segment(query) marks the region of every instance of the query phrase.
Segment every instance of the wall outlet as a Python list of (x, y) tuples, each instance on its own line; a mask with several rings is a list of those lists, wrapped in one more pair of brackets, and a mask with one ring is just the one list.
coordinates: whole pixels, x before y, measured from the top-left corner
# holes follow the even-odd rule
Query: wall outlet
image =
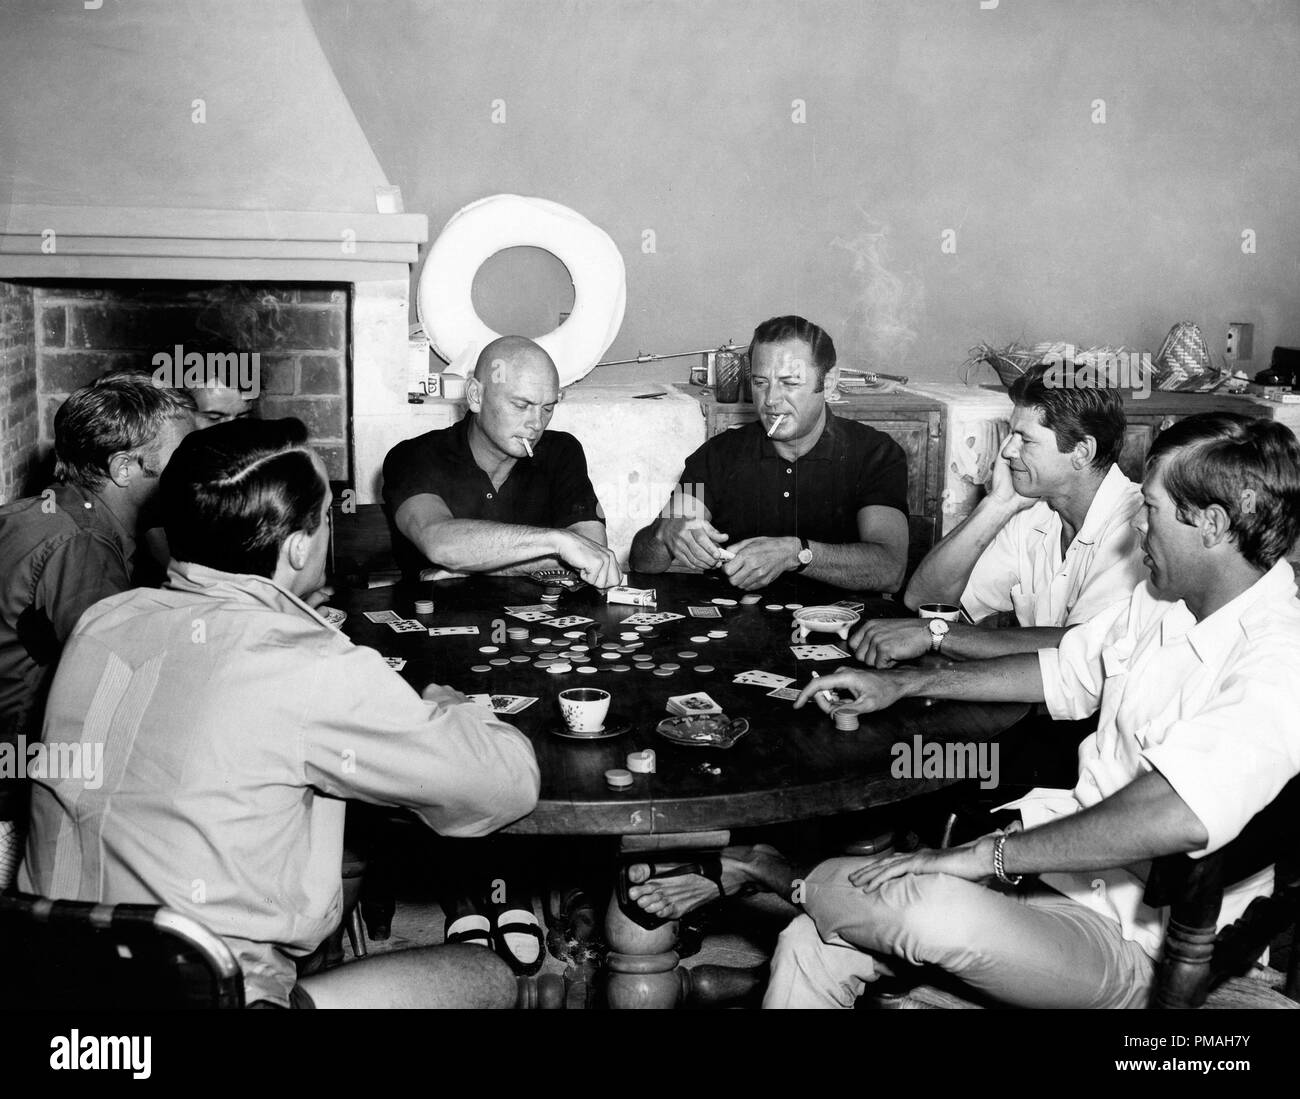
[(1229, 322), (1225, 344), (1225, 359), (1232, 361), (1250, 361), (1253, 356), (1253, 324), (1241, 322)]

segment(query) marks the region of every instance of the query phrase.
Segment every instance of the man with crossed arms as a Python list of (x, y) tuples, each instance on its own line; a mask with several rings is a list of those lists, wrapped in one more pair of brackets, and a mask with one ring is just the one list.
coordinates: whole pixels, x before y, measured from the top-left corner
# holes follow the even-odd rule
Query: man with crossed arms
[[(802, 891), (805, 912), (781, 934), (766, 1006), (847, 1006), (895, 957), (938, 965), (995, 1000), (1023, 1007), (1141, 1007), (1148, 999), (1167, 915), (1141, 902), (1150, 859), (1181, 851), (1198, 858), (1222, 848), (1300, 772), (1300, 612), (1293, 570), (1285, 559), (1300, 532), (1300, 445), (1286, 426), (1229, 414), (1191, 416), (1160, 435), (1148, 456), (1139, 527), (1150, 577), (1124, 602), (1070, 631), (1057, 647), (932, 670), (865, 671), (844, 668), (805, 687), (797, 707), (831, 687), (848, 690), (854, 712), (872, 712), (910, 695), (966, 700), (1045, 701), (1056, 718), (1076, 718), (1100, 708), (1098, 728), (1079, 748), (1079, 781), (1072, 792), (1038, 790), (1019, 802), (1024, 830), (990, 834), (954, 849), (827, 861), (810, 873)], [(1218, 926), (1230, 923), (1272, 886), (1269, 869), (1227, 890)], [(983, 884), (1017, 885), (1023, 875), (1038, 875), (1040, 881), (1017, 894)]]

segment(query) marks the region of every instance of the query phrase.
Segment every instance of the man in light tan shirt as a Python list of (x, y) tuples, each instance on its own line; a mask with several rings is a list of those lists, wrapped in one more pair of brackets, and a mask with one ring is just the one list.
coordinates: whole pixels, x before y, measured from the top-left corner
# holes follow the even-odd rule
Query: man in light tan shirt
[(247, 421), (219, 425), (185, 440), (162, 479), (163, 512), (174, 558), (165, 588), (136, 590), (102, 601), (83, 617), (68, 643), (50, 695), (44, 731), (45, 744), (94, 746), (103, 766), (95, 776), (41, 778), (33, 790), (31, 835), (18, 887), (54, 898), (164, 904), (194, 917), (225, 939), (243, 968), (247, 999), (286, 1006), (512, 1006), (517, 992), (509, 969), (488, 951), (458, 946), (394, 952), (298, 980), (294, 960), (310, 953), (340, 922), (344, 798), (413, 809), (434, 830), (453, 836), (482, 836), (528, 813), (536, 804), (539, 776), (531, 745), (520, 733), (452, 689), (432, 684), (419, 696), (373, 650), (353, 645), (301, 600), (322, 583), (328, 536), (329, 483), (299, 421)]

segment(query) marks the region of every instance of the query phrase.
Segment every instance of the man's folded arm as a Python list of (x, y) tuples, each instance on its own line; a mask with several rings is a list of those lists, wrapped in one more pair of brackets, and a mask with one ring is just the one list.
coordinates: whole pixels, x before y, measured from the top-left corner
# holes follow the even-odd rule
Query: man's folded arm
[(856, 516), (860, 542), (836, 544), (809, 541), (814, 558), (803, 574), (813, 579), (851, 590), (895, 592), (901, 584), (906, 568), (909, 539), (908, 519), (902, 512), (891, 506), (872, 505), (860, 509)]
[(544, 560), (559, 558), (558, 547), (565, 531), (484, 520), (454, 518), (441, 497), (431, 494), (420, 494), (406, 499), (396, 510), (394, 519), (397, 529), (417, 547), (431, 563), (455, 572), (490, 572), (501, 571), (526, 562), (531, 565), (526, 572), (546, 567)]
[(985, 496), (971, 514), (932, 548), (918, 566), (904, 595), (904, 605), (913, 610), (927, 602), (962, 603), (976, 620), (990, 613), (1011, 609), (1010, 589), (1017, 580), (1016, 550), (1008, 525), (1015, 512), (998, 506)]
[(482, 836), (525, 816), (535, 807), (541, 783), (533, 748), (525, 736), (488, 710), (450, 688), (431, 685), (424, 699), (390, 669), (376, 651), (358, 645), (343, 653), (329, 653), (319, 658), (311, 698), (305, 705), (302, 752), (307, 781), (329, 795), (413, 809), (434, 831), (453, 836)]

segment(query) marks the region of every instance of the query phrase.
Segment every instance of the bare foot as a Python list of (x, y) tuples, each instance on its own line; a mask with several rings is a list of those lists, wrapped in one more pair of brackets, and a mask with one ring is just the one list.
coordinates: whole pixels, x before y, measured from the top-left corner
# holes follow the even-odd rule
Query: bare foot
[[(628, 867), (628, 879), (634, 883), (628, 892), (629, 897), (648, 913), (664, 919), (677, 919), (696, 908), (719, 899), (718, 885), (708, 878), (693, 874), (667, 877), (651, 878), (652, 867), (645, 863), (636, 863)], [(775, 848), (764, 844), (756, 844), (751, 847), (727, 847), (721, 853), (721, 878), (724, 895), (731, 896), (745, 883), (755, 883), (763, 890), (788, 896), (796, 876), (794, 868)], [(673, 864), (658, 863), (659, 868)]]

